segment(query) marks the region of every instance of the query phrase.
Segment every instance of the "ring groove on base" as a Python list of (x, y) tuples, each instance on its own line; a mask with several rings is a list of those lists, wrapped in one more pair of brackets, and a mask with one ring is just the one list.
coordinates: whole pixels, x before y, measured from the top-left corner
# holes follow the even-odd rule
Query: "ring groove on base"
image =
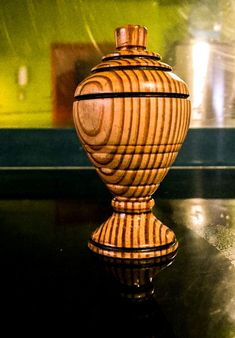
[(143, 252), (141, 253), (148, 252), (159, 251), (166, 250), (170, 248), (175, 246), (178, 243), (176, 239), (172, 242), (164, 245), (147, 247), (119, 247), (108, 245), (102, 244), (90, 239), (89, 242), (93, 245), (103, 250), (113, 251), (126, 252)]

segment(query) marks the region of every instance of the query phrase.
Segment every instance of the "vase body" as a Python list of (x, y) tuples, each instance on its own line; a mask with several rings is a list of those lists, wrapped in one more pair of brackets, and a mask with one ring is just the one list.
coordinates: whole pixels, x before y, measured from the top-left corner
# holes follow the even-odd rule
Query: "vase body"
[(90, 249), (99, 254), (111, 257), (134, 259), (150, 258), (168, 255), (177, 250), (178, 245), (174, 232), (160, 222), (151, 211), (155, 201), (150, 197), (156, 190), (176, 158), (188, 131), (190, 116), (190, 103), (187, 85), (173, 73), (171, 67), (161, 62), (158, 54), (145, 51), (146, 37), (146, 31), (144, 27), (129, 25), (116, 30), (116, 38), (117, 52), (103, 57), (103, 62), (91, 70), (91, 75), (79, 84), (76, 90), (73, 110), (75, 127), (81, 142), (90, 160), (95, 167), (99, 175), (114, 196), (112, 203), (115, 212), (107, 221), (92, 234), (89, 244)]

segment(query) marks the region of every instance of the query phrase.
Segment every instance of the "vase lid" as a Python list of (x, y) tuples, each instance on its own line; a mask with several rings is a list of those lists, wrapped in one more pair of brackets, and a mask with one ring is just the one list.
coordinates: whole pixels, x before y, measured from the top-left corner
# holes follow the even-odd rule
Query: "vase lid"
[[(150, 52), (146, 50), (147, 40), (147, 28), (143, 26), (137, 25), (125, 25), (127, 26), (120, 27), (115, 30), (115, 37), (116, 47), (117, 51), (113, 53), (103, 56), (102, 62), (92, 69), (92, 72), (95, 72), (99, 69), (111, 67), (115, 66), (115, 60), (122, 60), (121, 64), (122, 66), (129, 65), (133, 66), (135, 65), (142, 66), (146, 65), (147, 66), (157, 66), (159, 69), (163, 68), (163, 70), (173, 70), (169, 65), (158, 61), (162, 58), (158, 53)], [(128, 61), (124, 60), (128, 58)]]
[(90, 76), (83, 80), (76, 89), (75, 96), (77, 100), (85, 99), (95, 95), (103, 97), (108, 96), (113, 93), (116, 95), (124, 92), (126, 97), (130, 93), (137, 92), (144, 93), (148, 92), (148, 96), (159, 96), (159, 92), (165, 96), (173, 96), (185, 98), (189, 96), (188, 88), (184, 81), (172, 72), (172, 67), (160, 61), (160, 54), (146, 51), (147, 39), (147, 28), (139, 25), (126, 25), (115, 30), (116, 52), (104, 56), (101, 63), (92, 68)]

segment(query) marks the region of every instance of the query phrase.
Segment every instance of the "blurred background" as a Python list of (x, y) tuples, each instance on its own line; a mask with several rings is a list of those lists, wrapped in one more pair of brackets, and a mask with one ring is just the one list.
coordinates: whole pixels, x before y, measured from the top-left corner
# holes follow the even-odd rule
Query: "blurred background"
[(136, 24), (145, 25), (148, 29), (148, 50), (160, 53), (163, 61), (173, 66), (173, 71), (187, 82), (191, 91), (192, 111), (191, 128), (233, 128), (235, 124), (235, 46), (234, 42), (235, 30), (235, 0), (229, 0), (190, 0), (186, 1), (172, 0), (24, 0), (1, 0), (0, 6), (0, 128), (73, 128), (72, 115), (73, 94), (77, 84), (89, 74), (90, 69), (100, 61), (102, 56), (114, 50), (114, 31), (116, 27), (127, 24)]

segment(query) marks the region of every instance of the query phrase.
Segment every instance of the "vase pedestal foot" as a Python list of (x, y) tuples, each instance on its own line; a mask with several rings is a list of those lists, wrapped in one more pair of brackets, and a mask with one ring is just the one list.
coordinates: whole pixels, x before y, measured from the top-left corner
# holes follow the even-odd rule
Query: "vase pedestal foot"
[(114, 212), (110, 218), (98, 228), (93, 233), (88, 245), (91, 250), (98, 254), (114, 258), (127, 259), (142, 259), (159, 258), (171, 255), (177, 251), (178, 245), (174, 232), (165, 225), (159, 220), (155, 216), (151, 211), (154, 204), (154, 200), (150, 198), (121, 198), (120, 197), (112, 199), (112, 205), (114, 209)]

